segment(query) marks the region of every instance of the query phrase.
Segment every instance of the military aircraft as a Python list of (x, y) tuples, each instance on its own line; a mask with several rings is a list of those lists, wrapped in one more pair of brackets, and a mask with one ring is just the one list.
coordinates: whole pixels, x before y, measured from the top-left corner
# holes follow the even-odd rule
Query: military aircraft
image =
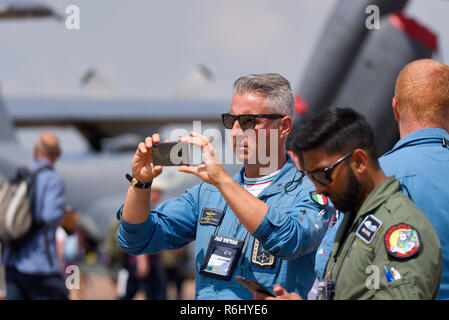
[[(379, 156), (389, 150), (399, 138), (399, 132), (393, 114), (391, 105), (394, 94), (395, 81), (401, 69), (410, 62), (417, 59), (430, 58), (436, 53), (438, 46), (437, 36), (417, 21), (410, 18), (404, 13), (408, 0), (391, 1), (387, 0), (341, 0), (336, 2), (334, 9), (329, 16), (297, 92), (298, 115), (296, 122), (299, 126), (302, 121), (331, 107), (351, 107), (364, 114), (374, 128)], [(380, 29), (370, 29), (367, 12), (367, 8), (374, 8), (378, 8)]]
[[(25, 165), (31, 161), (31, 150), (25, 150), (19, 145), (15, 132), (16, 126), (32, 125), (41, 127), (64, 126), (70, 125), (78, 129), (87, 137), (93, 150), (99, 151), (79, 154), (75, 153), (64, 155), (56, 164), (57, 171), (61, 173), (66, 184), (67, 201), (74, 209), (92, 218), (98, 228), (99, 237), (106, 235), (109, 223), (124, 200), (129, 183), (125, 179), (125, 173), (130, 171), (131, 160), (139, 142), (155, 132), (160, 132), (162, 137), (169, 139), (171, 134), (176, 129), (186, 132), (193, 130), (192, 118), (200, 122), (202, 132), (212, 129), (217, 133), (222, 131), (219, 114), (227, 112), (229, 106), (224, 103), (165, 101), (159, 102), (126, 100), (116, 101), (89, 99), (78, 100), (44, 99), (17, 99), (0, 100), (0, 173), (7, 177), (11, 177), (17, 167)], [(200, 182), (196, 177), (177, 172), (175, 168), (165, 168), (162, 178), (170, 182), (170, 187), (165, 194), (165, 198), (181, 194), (186, 188)], [(237, 171), (236, 166), (231, 165), (226, 168), (233, 174)], [(60, 110), (75, 110), (71, 114)], [(124, 135), (130, 132), (135, 135)]]
[[(211, 128), (220, 129), (220, 114), (228, 111), (228, 104), (221, 102), (192, 101), (199, 90), (204, 90), (206, 83), (212, 76), (205, 66), (199, 65), (182, 83), (172, 101), (152, 101), (125, 99), (119, 99), (102, 94), (101, 97), (95, 96), (98, 91), (99, 76), (93, 70), (89, 70), (81, 80), (84, 87), (89, 86), (91, 97), (77, 99), (67, 98), (62, 99), (40, 98), (3, 98), (0, 90), (0, 176), (6, 179), (12, 178), (18, 168), (28, 165), (32, 160), (32, 142), (28, 144), (28, 150), (18, 142), (18, 128), (30, 127), (55, 129), (59, 127), (69, 127), (80, 132), (89, 146), (89, 151), (84, 153), (65, 153), (56, 164), (56, 170), (61, 173), (65, 181), (67, 202), (73, 209), (81, 214), (81, 222), (91, 237), (100, 241), (107, 235), (110, 221), (115, 218), (115, 213), (124, 200), (129, 183), (125, 178), (125, 173), (129, 172), (132, 157), (138, 144), (143, 138), (159, 131), (163, 137), (170, 138), (170, 133), (176, 129), (192, 130), (192, 119), (200, 121), (204, 131)], [(30, 2), (9, 2), (0, 4), (0, 19), (16, 19), (54, 17), (59, 15), (51, 8), (38, 3)], [(175, 168), (165, 168), (161, 178), (171, 183), (164, 195), (163, 199), (179, 195), (188, 187), (198, 183), (198, 178), (177, 172)], [(62, 145), (63, 151), (71, 147)], [(237, 171), (231, 167), (231, 173)]]
[(10, 1), (4, 2), (0, 2), (0, 19), (13, 19), (44, 18), (53, 17), (59, 19), (62, 17), (55, 12), (52, 8), (44, 4), (39, 3), (30, 1), (16, 1), (14, 2)]
[[(200, 120), (214, 128), (220, 128), (219, 115), (228, 111), (228, 103), (212, 101), (196, 101), (190, 98), (185, 100), (177, 98), (170, 101), (152, 101), (111, 98), (96, 99), (6, 98), (7, 109), (0, 104), (0, 172), (7, 176), (19, 165), (24, 165), (31, 160), (30, 154), (17, 145), (14, 132), (16, 126), (71, 126), (78, 129), (88, 141), (94, 153), (63, 157), (56, 167), (63, 174), (67, 187), (67, 199), (74, 209), (92, 217), (101, 235), (106, 235), (108, 223), (124, 199), (128, 185), (124, 178), (125, 172), (130, 170), (131, 158), (138, 140), (157, 131), (169, 132), (175, 127), (191, 127), (191, 120)], [(414, 59), (431, 57), (437, 47), (437, 38), (433, 33), (405, 15), (403, 11), (408, 1), (369, 0), (342, 0), (337, 2), (318, 41), (300, 86), (296, 92), (296, 125), (309, 116), (323, 111), (330, 106), (350, 106), (365, 114), (375, 129), (380, 154), (391, 148), (399, 136), (391, 108), (395, 79), (401, 68)], [(177, 173), (167, 168), (168, 180), (176, 185), (167, 192), (167, 197), (181, 193), (183, 189), (198, 182), (197, 178)], [(366, 26), (366, 9), (370, 4), (380, 8), (382, 30), (369, 30)], [(229, 171), (236, 172), (235, 166)], [(166, 128), (166, 124), (171, 124), (171, 128)], [(135, 136), (125, 136), (131, 133)]]

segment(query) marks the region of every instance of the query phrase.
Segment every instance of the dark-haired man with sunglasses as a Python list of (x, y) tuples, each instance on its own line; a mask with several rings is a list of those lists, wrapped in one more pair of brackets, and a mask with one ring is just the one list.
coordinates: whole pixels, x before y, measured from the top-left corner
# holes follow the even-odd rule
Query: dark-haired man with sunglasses
[(151, 180), (161, 173), (162, 167), (153, 165), (152, 146), (161, 140), (157, 133), (140, 144), (132, 163), (134, 183), (129, 188), (125, 203), (118, 213), (121, 223), (118, 233), (119, 244), (130, 254), (155, 253), (165, 249), (177, 249), (196, 239), (196, 299), (251, 299), (252, 293), (233, 278), (238, 275), (251, 280), (256, 280), (266, 288), (280, 282), (290, 291), (306, 295), (315, 280), (314, 268), (315, 252), (325, 233), (332, 208), (325, 197), (316, 194), (310, 180), (299, 172), (285, 150), (285, 141), (291, 129), (294, 103), (293, 95), (288, 80), (277, 74), (263, 74), (240, 77), (234, 84), (234, 93), (229, 113), (222, 115), (223, 125), (230, 131), (236, 156), (245, 165), (240, 173), (232, 177), (226, 173), (210, 141), (199, 133), (191, 133), (189, 137), (180, 138), (181, 142), (201, 146), (204, 162), (198, 166), (190, 165), (179, 166), (179, 171), (194, 174), (204, 181), (200, 184), (188, 190), (180, 197), (169, 200), (150, 212), (147, 204)]
[[(351, 109), (337, 109), (331, 109), (302, 125), (295, 132), (295, 138), (292, 146), (295, 162), (314, 183), (317, 191), (329, 197), (336, 208), (345, 214), (335, 237), (331, 255), (327, 263), (324, 276), (318, 288), (318, 299), (436, 299), (441, 278), (441, 245), (434, 227), (421, 210), (406, 196), (402, 193), (400, 183), (394, 176), (386, 177), (378, 162), (373, 132), (365, 117)], [(288, 299), (301, 298), (295, 293), (290, 293), (279, 285), (273, 289), (280, 299)]]

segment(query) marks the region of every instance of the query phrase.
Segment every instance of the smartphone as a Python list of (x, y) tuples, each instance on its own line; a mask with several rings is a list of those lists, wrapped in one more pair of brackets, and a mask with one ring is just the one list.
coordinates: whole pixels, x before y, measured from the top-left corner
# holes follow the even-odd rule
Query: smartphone
[(250, 280), (246, 279), (243, 277), (239, 276), (235, 276), (234, 279), (254, 294), (255, 292), (259, 292), (266, 295), (273, 297), (275, 297), (275, 295), (255, 280)]
[(154, 144), (152, 149), (153, 159), (153, 165), (170, 166), (176, 166), (185, 165), (189, 164), (189, 148), (188, 144), (179, 142), (164, 142), (162, 143)]

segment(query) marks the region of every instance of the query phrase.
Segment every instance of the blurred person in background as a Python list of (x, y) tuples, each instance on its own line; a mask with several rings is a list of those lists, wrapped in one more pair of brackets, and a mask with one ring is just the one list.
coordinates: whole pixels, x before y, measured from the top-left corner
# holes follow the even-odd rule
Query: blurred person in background
[(55, 234), (64, 214), (65, 198), (65, 190), (62, 178), (54, 169), (54, 164), (61, 155), (61, 151), (58, 138), (52, 133), (44, 132), (38, 138), (34, 147), (34, 162), (28, 167), (32, 171), (38, 171), (35, 183), (36, 188), (33, 211), (39, 228), (34, 229), (29, 240), (16, 250), (6, 245), (2, 257), (2, 261), (6, 266), (7, 300), (33, 299), (68, 299), (68, 292), (61, 271), (56, 250), (56, 243)]
[[(107, 249), (110, 259), (109, 258), (110, 267), (116, 270), (119, 268), (117, 272), (117, 294), (120, 300), (130, 300), (134, 298), (139, 290), (143, 290), (147, 300), (162, 300), (166, 298), (166, 277), (162, 265), (161, 254), (150, 255), (146, 254), (135, 256), (128, 255), (118, 244), (117, 239), (117, 233), (120, 222), (115, 219), (111, 223), (110, 234), (107, 245)], [(153, 207), (159, 203), (163, 196), (163, 194), (166, 189), (166, 182), (161, 178), (155, 179), (154, 186), (151, 191), (150, 202), (150, 206)]]

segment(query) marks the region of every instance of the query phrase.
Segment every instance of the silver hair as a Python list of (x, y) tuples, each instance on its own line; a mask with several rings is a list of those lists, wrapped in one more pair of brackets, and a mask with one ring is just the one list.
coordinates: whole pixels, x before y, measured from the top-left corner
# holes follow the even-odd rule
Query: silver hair
[(264, 74), (250, 74), (239, 78), (234, 82), (233, 91), (233, 95), (249, 93), (257, 93), (263, 95), (266, 99), (266, 105), (272, 112), (293, 117), (294, 113), (294, 98), (289, 81), (279, 74), (273, 73), (268, 73)]

